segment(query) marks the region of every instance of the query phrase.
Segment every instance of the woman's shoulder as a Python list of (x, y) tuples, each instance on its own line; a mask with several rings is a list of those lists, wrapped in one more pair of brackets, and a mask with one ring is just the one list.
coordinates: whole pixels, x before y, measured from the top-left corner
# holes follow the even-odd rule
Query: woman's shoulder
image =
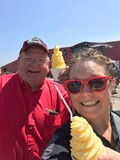
[(116, 115), (120, 117), (120, 110), (115, 110), (117, 111), (112, 111), (112, 115), (115, 116)]
[(116, 110), (118, 111), (112, 111), (111, 114), (112, 114), (112, 118), (116, 127), (117, 131), (119, 135), (120, 138), (120, 110)]
[(69, 121), (64, 124), (63, 125), (63, 126), (57, 129), (55, 133), (56, 134), (62, 134), (66, 136), (66, 135), (70, 135), (70, 121)]
[(53, 160), (64, 159), (68, 160), (67, 159), (71, 160), (70, 147), (70, 138), (71, 140), (70, 133), (70, 121), (66, 123), (62, 126), (63, 127), (57, 129), (51, 140), (45, 150), (42, 157), (42, 160), (48, 160), (46, 159)]

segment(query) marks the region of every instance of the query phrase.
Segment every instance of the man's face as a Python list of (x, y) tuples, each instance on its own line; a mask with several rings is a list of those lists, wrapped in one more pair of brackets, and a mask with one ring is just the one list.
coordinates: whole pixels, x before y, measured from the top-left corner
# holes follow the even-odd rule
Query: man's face
[(32, 88), (38, 88), (43, 81), (47, 75), (49, 71), (49, 61), (50, 63), (48, 56), (48, 54), (43, 50), (45, 49), (43, 49), (38, 46), (33, 46), (31, 47), (30, 47), (23, 52), (18, 59), (18, 72), (21, 78)]

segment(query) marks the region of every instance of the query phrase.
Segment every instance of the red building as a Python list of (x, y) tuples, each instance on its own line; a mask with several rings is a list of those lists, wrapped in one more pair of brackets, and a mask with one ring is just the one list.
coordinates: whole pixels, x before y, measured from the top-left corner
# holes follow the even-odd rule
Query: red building
[[(104, 55), (111, 58), (112, 59), (116, 61), (120, 62), (120, 41), (114, 41), (112, 42), (106, 42), (102, 43), (98, 42), (100, 43), (94, 42), (85, 42), (79, 43), (75, 45), (68, 47), (60, 48), (61, 52), (62, 51), (65, 62), (68, 63), (66, 62), (70, 59), (71, 55), (77, 53), (77, 51), (78, 51), (86, 46), (90, 46), (93, 47), (91, 46), (98, 48), (102, 50)], [(2, 73), (6, 72), (10, 72), (15, 73), (17, 70), (17, 60), (14, 61), (1, 67), (1, 71)], [(50, 49), (50, 57), (51, 57), (53, 50), (54, 49)], [(119, 68), (120, 70), (120, 65)]]

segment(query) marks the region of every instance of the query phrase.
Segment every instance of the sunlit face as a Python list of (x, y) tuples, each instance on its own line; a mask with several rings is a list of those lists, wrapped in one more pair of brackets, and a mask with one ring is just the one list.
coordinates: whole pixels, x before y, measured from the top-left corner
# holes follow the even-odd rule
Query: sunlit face
[(21, 54), (19, 58), (18, 59), (18, 70), (19, 74), (22, 78), (25, 82), (26, 81), (31, 88), (36, 88), (40, 86), (40, 85), (43, 81), (49, 71), (49, 61), (50, 63), (48, 56), (48, 55), (43, 49), (38, 46), (33, 46), (31, 47), (30, 47), (22, 53)]
[[(108, 79), (107, 87), (106, 89), (100, 92), (95, 92), (90, 90), (86, 84), (84, 86), (81, 92), (77, 94), (71, 94), (70, 92), (70, 97), (73, 105), (76, 111), (84, 117), (89, 120), (92, 119), (104, 116), (109, 113), (111, 101), (111, 95), (113, 87), (112, 82), (111, 80), (111, 83)], [(74, 64), (71, 70), (70, 75), (70, 79), (85, 80), (94, 76), (107, 76), (107, 75), (103, 67), (99, 65), (94, 62), (90, 61), (80, 61), (80, 60)]]

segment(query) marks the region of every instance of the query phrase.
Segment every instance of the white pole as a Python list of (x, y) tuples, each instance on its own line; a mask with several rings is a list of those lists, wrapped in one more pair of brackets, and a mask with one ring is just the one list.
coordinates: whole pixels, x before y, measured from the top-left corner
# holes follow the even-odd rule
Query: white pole
[(70, 114), (70, 118), (71, 122), (72, 120), (73, 115), (71, 110), (70, 109), (70, 108), (62, 95), (60, 91), (56, 85), (54, 85), (60, 97), (68, 110)]

